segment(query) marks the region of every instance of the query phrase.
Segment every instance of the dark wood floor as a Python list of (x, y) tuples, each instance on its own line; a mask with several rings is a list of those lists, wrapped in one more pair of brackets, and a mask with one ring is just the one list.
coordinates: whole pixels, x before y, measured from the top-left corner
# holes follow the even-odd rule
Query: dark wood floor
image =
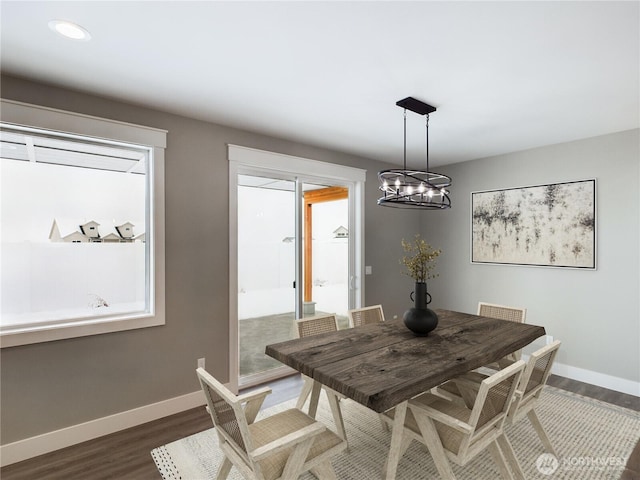
[[(200, 407), (90, 441), (5, 467), (0, 470), (0, 479), (5, 480), (104, 480), (108, 479), (129, 480), (161, 479), (150, 454), (152, 449), (211, 427), (211, 420), (204, 408)], [(556, 376), (551, 376), (548, 383), (554, 386), (613, 404), (640, 411), (640, 398), (628, 395)], [(264, 408), (297, 397), (302, 384), (299, 374), (270, 383), (273, 393), (265, 400)], [(620, 480), (640, 480), (640, 441), (628, 462), (627, 468)]]

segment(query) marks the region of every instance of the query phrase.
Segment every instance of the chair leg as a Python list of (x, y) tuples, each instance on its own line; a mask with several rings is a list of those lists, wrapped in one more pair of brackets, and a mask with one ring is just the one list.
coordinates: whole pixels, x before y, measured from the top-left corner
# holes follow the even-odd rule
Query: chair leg
[(337, 480), (333, 467), (330, 460), (326, 460), (328, 461), (322, 463), (311, 469), (311, 473), (316, 476), (320, 480)]
[(504, 433), (499, 437), (497, 439), (497, 443), (508, 464), (510, 468), (514, 478), (518, 480), (525, 480), (525, 476), (520, 466), (519, 462), (517, 458), (510, 442)]
[(312, 437), (298, 444), (290, 455), (285, 465), (281, 478), (281, 480), (297, 480), (299, 476), (302, 472), (301, 471), (310, 449), (315, 439)]
[(488, 445), (488, 449), (491, 456), (494, 461), (498, 467), (501, 477), (506, 480), (513, 480), (513, 475), (509, 469), (508, 464), (501, 450), (495, 441)]
[(225, 457), (218, 471), (216, 478), (216, 480), (225, 480), (228, 476), (233, 465), (231, 461), (225, 456)]
[(441, 478), (446, 480), (455, 479), (455, 476), (442, 444), (434, 423), (432, 419), (423, 415), (418, 414), (414, 415), (424, 441), (434, 461), (436, 467)]
[(311, 378), (304, 376), (304, 382), (302, 387), (301, 392), (296, 404), (296, 409), (302, 410), (303, 407), (307, 399), (311, 393), (313, 382)]
[(536, 431), (546, 450), (550, 453), (557, 457), (558, 456), (549, 439), (541, 423), (534, 410), (533, 409), (527, 412), (527, 416)]

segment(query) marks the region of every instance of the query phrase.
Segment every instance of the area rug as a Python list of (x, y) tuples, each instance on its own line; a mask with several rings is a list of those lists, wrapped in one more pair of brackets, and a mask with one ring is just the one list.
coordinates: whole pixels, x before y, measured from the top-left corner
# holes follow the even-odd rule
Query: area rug
[[(558, 453), (558, 459), (546, 453), (533, 428), (526, 417), (515, 425), (507, 426), (506, 430), (527, 479), (619, 479), (629, 456), (640, 437), (640, 413), (547, 386), (536, 411)], [(348, 399), (340, 401), (351, 451), (336, 456), (332, 462), (339, 480), (366, 480), (383, 478), (384, 463), (389, 450), (390, 433), (382, 428), (377, 414)], [(151, 453), (161, 475), (164, 480), (197, 480), (214, 479), (222, 459), (215, 431), (210, 429), (155, 449)], [(418, 442), (414, 442), (399, 462), (396, 479), (401, 480), (427, 480), (440, 478), (428, 450)], [(463, 467), (452, 465), (456, 478), (466, 480), (497, 480), (500, 475), (490, 455), (485, 452)], [(332, 428), (333, 422), (326, 398), (322, 396), (317, 418)], [(260, 415), (269, 415), (293, 406), (296, 401), (289, 401), (266, 410)], [(241, 480), (242, 476), (234, 467), (228, 479)], [(311, 480), (316, 477), (308, 473), (300, 478)]]

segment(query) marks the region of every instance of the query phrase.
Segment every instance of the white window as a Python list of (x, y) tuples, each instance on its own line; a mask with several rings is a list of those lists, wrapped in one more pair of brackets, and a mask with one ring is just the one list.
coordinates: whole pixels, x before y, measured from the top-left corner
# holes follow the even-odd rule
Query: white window
[(164, 324), (164, 150), (167, 132), (3, 100), (0, 128), (1, 153), (0, 166), (0, 202), (2, 223), (0, 253), (0, 340), (3, 347), (125, 330)]

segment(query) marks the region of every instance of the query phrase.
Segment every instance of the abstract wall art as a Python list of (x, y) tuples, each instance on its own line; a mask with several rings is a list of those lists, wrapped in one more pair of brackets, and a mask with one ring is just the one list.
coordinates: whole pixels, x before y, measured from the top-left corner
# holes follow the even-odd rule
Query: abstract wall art
[(472, 236), (471, 241), (471, 263), (526, 265), (596, 269), (596, 180), (585, 180), (471, 193)]

